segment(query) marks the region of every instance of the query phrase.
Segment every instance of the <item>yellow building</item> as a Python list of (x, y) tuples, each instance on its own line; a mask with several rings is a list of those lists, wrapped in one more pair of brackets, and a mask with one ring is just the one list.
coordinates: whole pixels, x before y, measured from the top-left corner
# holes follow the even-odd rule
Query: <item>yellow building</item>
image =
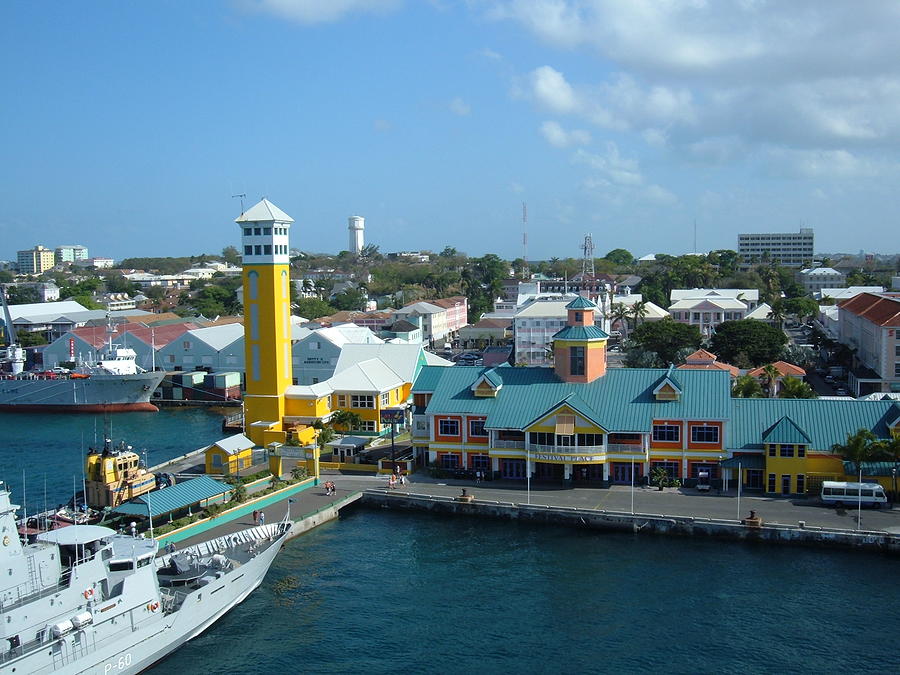
[(264, 198), (234, 221), (241, 227), (241, 238), (246, 370), (245, 416), (247, 433), (254, 443), (262, 446), (286, 440), (283, 425), (285, 392), (292, 382), (290, 305), (289, 232), (293, 219)]
[(241, 470), (248, 469), (252, 466), (252, 450), (255, 444), (243, 434), (237, 434), (228, 438), (220, 440), (208, 447), (205, 451), (205, 473), (209, 475), (219, 474), (230, 475), (237, 475)]

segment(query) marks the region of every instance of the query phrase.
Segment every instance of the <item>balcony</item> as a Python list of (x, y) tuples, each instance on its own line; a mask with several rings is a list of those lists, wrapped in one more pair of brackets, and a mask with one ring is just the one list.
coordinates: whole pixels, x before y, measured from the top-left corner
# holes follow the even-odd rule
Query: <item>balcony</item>
[(525, 440), (502, 440), (496, 439), (491, 442), (491, 446), (500, 449), (525, 449)]
[(643, 455), (645, 451), (640, 444), (609, 443), (606, 445), (608, 453), (617, 453), (639, 455)]
[(595, 446), (586, 446), (582, 445), (574, 446), (558, 446), (529, 443), (528, 451), (536, 453), (547, 453), (571, 455), (605, 454), (608, 450), (608, 446), (601, 445)]

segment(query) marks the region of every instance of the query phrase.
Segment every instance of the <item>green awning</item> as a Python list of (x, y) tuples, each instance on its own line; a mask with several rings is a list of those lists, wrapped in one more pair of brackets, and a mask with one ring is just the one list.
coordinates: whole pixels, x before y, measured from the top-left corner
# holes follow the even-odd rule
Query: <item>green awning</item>
[(761, 470), (765, 468), (765, 456), (761, 454), (756, 454), (752, 455), (742, 455), (731, 457), (720, 462), (720, 467), (725, 468), (732, 468), (736, 469), (740, 466), (740, 470)]
[[(878, 477), (876, 476), (887, 477), (892, 476), (892, 469), (897, 469), (898, 476), (900, 476), (900, 463), (896, 463), (892, 461), (873, 461), (871, 462), (862, 462), (861, 467), (863, 476)], [(843, 462), (845, 474), (849, 476), (858, 475), (859, 469), (854, 462), (845, 460)]]

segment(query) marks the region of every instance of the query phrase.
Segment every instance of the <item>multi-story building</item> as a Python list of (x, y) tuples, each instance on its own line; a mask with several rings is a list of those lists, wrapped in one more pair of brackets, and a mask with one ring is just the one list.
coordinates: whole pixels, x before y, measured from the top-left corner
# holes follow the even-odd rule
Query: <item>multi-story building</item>
[(738, 235), (738, 253), (745, 265), (756, 263), (763, 259), (767, 255), (769, 259), (789, 267), (800, 267), (813, 260), (814, 240), (814, 232), (812, 228), (801, 228), (798, 233), (742, 233)]
[(575, 299), (575, 295), (545, 295), (533, 298), (517, 309), (513, 318), (514, 356), (515, 363), (531, 366), (545, 366), (552, 363), (552, 353), (550, 349), (553, 336), (566, 325), (567, 305)]
[(17, 251), (17, 264), (19, 272), (23, 274), (41, 274), (55, 265), (55, 255), (53, 250), (48, 249), (41, 245), (37, 245), (32, 249)]
[(863, 293), (838, 304), (838, 326), (840, 342), (855, 350), (854, 361), (848, 380), (851, 391), (858, 397), (875, 392), (900, 393), (900, 293)]
[(804, 288), (808, 294), (813, 295), (825, 288), (843, 288), (846, 282), (846, 275), (830, 267), (817, 267), (800, 270), (797, 274), (797, 280)]
[(673, 289), (670, 294), (670, 305), (667, 311), (675, 321), (697, 326), (703, 336), (712, 334), (717, 326), (725, 321), (740, 320), (748, 318), (766, 320), (771, 308), (765, 303), (759, 304), (759, 289), (697, 289)]
[(457, 336), (460, 328), (467, 325), (467, 299), (462, 295), (449, 298), (417, 302), (396, 310), (392, 314), (394, 321), (405, 320), (414, 325), (418, 325), (422, 328), (423, 340), (428, 345), (435, 346), (447, 341), (451, 340)]
[(449, 470), (483, 471), (492, 477), (524, 481), (531, 478), (585, 485), (639, 482), (657, 468), (690, 486), (704, 471), (714, 480), (738, 478), (744, 488), (775, 494), (815, 493), (822, 480), (842, 480), (846, 474), (841, 458), (830, 450), (860, 428), (871, 429), (878, 438), (887, 439), (900, 432), (900, 408), (895, 401), (731, 399), (731, 372), (718, 369), (686, 369), (606, 368), (605, 334), (592, 324), (593, 312), (582, 297), (569, 304), (566, 326), (554, 336), (554, 368), (424, 367), (413, 387), (413, 444), (420, 459)]
[(55, 248), (55, 259), (56, 263), (74, 263), (74, 262), (88, 259), (88, 249), (80, 245), (63, 245)]
[(310, 385), (325, 381), (333, 375), (343, 347), (349, 344), (380, 344), (384, 342), (369, 329), (351, 323), (316, 329), (294, 326), (293, 333), (292, 360), (293, 384)]

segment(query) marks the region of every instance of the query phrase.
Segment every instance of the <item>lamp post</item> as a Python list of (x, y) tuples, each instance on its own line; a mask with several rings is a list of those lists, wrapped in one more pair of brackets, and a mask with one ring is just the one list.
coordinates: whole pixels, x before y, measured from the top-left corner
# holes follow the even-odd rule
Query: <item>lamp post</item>
[(858, 513), (857, 530), (861, 530), (861, 517), (862, 495), (862, 469), (860, 463), (859, 470), (859, 482), (857, 490), (858, 492)]
[(527, 500), (527, 504), (531, 505), (530, 504), (530, 447), (526, 438), (526, 478)]
[(721, 477), (723, 490), (727, 494), (728, 485), (727, 482), (727, 475), (724, 470), (722, 466), (723, 457), (721, 454), (718, 458), (719, 460)]
[(634, 515), (634, 456), (632, 452), (631, 459), (631, 470), (630, 474), (631, 476), (631, 514)]
[(897, 470), (896, 466), (891, 469), (892, 475), (892, 508), (897, 499)]
[(738, 462), (737, 485), (737, 520), (741, 520), (741, 512), (740, 501), (741, 497), (742, 477), (742, 470), (740, 461)]

